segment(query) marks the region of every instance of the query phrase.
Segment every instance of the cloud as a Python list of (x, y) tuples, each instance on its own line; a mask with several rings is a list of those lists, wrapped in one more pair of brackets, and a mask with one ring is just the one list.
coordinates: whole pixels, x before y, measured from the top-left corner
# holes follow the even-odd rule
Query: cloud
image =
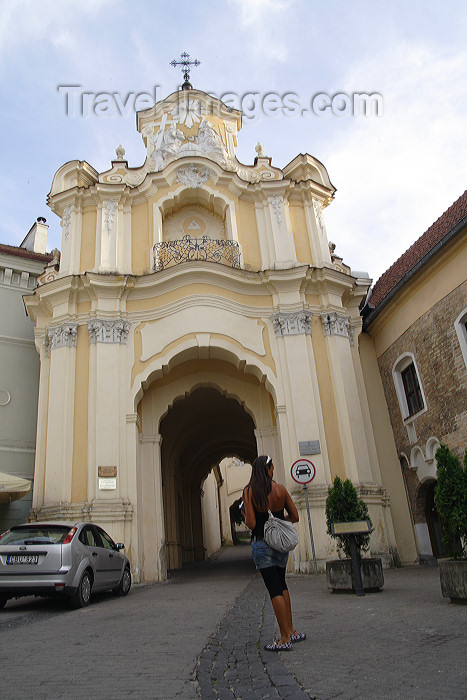
[(248, 37), (251, 52), (264, 60), (281, 63), (285, 63), (289, 55), (289, 44), (288, 30), (290, 23), (291, 10), (295, 3), (294, 0), (230, 0), (230, 4), (234, 9), (235, 14), (238, 14), (241, 33)]
[(0, 5), (0, 59), (4, 59), (11, 49), (28, 44), (46, 41), (58, 46), (68, 46), (73, 43), (73, 28), (89, 19), (89, 16), (97, 15), (107, 7), (113, 5), (110, 0), (68, 0), (68, 2), (58, 2), (54, 0), (15, 0), (15, 2), (5, 2)]
[(367, 85), (381, 85), (384, 98), (384, 117), (355, 119), (326, 144), (329, 155), (326, 162), (332, 180), (339, 190), (335, 201), (327, 211), (328, 233), (350, 265), (362, 270), (362, 258), (371, 276), (377, 277), (429, 227), (465, 189), (467, 155), (461, 153), (465, 140), (466, 84), (467, 52), (436, 51), (424, 44), (410, 45), (402, 43), (368, 62), (355, 64), (347, 79), (347, 88), (352, 91)]

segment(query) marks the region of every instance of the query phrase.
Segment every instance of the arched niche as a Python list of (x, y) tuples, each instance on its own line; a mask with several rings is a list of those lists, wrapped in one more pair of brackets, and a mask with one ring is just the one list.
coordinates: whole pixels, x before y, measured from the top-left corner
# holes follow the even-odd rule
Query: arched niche
[[(164, 233), (171, 227), (171, 223), (181, 221), (190, 216), (190, 212), (201, 217), (208, 230), (218, 231), (221, 226), (223, 230), (223, 238), (234, 241), (238, 243), (238, 236), (234, 201), (230, 199), (220, 192), (211, 188), (208, 182), (201, 187), (187, 187), (182, 185), (175, 191), (162, 198), (154, 208), (154, 243), (161, 243), (165, 240)], [(195, 228), (192, 235), (197, 236)]]

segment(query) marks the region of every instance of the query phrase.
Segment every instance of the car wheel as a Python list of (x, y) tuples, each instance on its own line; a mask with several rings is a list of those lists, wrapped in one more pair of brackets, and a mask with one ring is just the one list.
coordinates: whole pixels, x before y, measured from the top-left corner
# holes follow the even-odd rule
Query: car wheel
[(70, 598), (71, 606), (74, 608), (80, 608), (88, 606), (90, 604), (92, 583), (91, 577), (88, 571), (85, 571), (82, 576), (77, 590)]
[(0, 600), (0, 609), (2, 609), (5, 605), (7, 602), (8, 598), (5, 598), (1, 597)]
[(131, 574), (130, 570), (127, 566), (123, 572), (121, 579), (117, 587), (113, 589), (113, 593), (120, 596), (125, 596), (129, 593), (131, 586)]

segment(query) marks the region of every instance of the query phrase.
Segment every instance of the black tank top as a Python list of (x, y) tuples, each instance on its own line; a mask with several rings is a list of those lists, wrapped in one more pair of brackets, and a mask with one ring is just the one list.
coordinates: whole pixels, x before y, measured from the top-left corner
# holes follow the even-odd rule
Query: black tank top
[[(256, 523), (255, 527), (252, 531), (252, 537), (256, 537), (258, 539), (264, 539), (264, 526), (269, 516), (268, 512), (259, 512), (255, 509)], [(284, 513), (284, 507), (279, 511), (272, 511), (273, 515), (281, 520), (285, 520)]]

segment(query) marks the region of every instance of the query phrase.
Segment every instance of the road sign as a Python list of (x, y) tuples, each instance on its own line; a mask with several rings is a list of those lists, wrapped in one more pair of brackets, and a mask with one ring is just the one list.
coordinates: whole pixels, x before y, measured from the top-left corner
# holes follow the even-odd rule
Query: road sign
[(294, 480), (298, 483), (303, 485), (308, 483), (312, 481), (315, 476), (316, 472), (315, 467), (311, 461), (307, 459), (300, 459), (293, 464), (291, 468), (291, 475)]

